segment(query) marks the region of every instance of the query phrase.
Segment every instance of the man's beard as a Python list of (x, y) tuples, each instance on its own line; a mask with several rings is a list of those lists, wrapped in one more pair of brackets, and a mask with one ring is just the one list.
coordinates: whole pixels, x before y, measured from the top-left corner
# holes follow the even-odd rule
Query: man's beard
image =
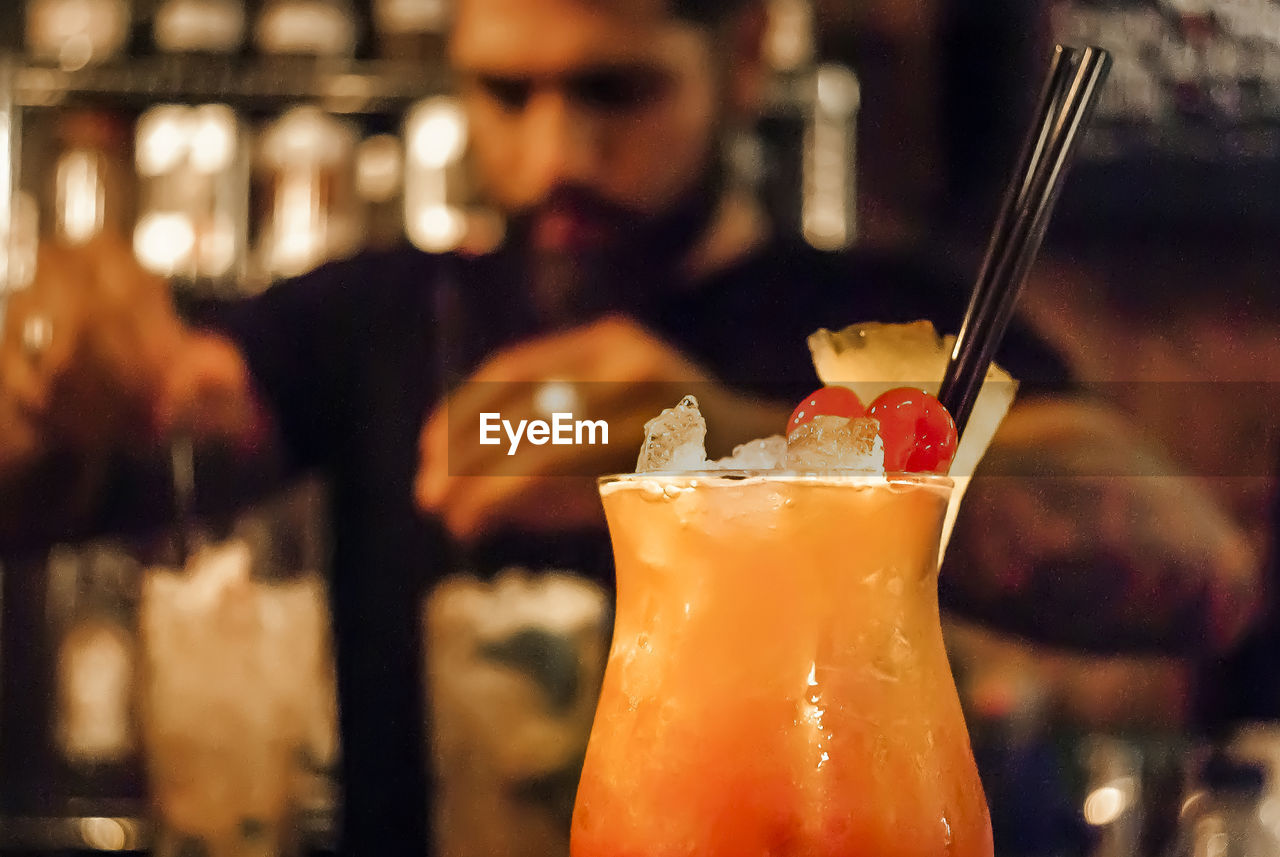
[[(514, 214), (509, 221), (507, 248), (516, 255), (524, 274), (530, 307), (542, 326), (559, 327), (580, 323), (612, 312), (635, 313), (657, 300), (681, 279), (680, 266), (709, 229), (722, 193), (721, 169), (716, 168), (668, 209), (657, 215), (645, 215), (608, 201), (589, 190), (576, 187), (560, 187), (536, 207)], [(541, 219), (553, 211), (569, 211), (603, 227), (603, 240), (565, 252), (543, 249), (534, 238)]]

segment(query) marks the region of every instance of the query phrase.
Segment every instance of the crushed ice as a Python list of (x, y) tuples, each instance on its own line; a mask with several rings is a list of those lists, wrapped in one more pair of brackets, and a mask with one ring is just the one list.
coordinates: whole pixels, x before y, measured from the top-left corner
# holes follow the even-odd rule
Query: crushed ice
[(778, 435), (751, 441), (736, 447), (731, 455), (713, 462), (707, 460), (705, 449), (706, 424), (694, 396), (686, 396), (675, 406), (665, 410), (645, 424), (645, 438), (637, 464), (637, 473), (725, 470), (757, 471), (782, 470), (810, 472), (855, 471), (883, 474), (884, 470), (883, 443), (878, 434), (879, 422), (871, 418), (849, 418), (821, 415), (795, 430), (788, 438)]
[(787, 439), (779, 434), (765, 438), (753, 440), (735, 447), (732, 455), (717, 460), (716, 467), (728, 470), (770, 470), (781, 469), (786, 466), (787, 450)]
[(675, 407), (666, 409), (646, 423), (644, 429), (645, 439), (638, 459), (636, 473), (650, 472), (704, 470), (708, 468), (705, 450), (706, 425), (695, 398), (688, 394)]
[(884, 456), (883, 443), (878, 434), (879, 424), (875, 419), (862, 417), (850, 419), (846, 417), (819, 415), (793, 431), (788, 439), (786, 467), (790, 470), (809, 471), (850, 470), (884, 473)]

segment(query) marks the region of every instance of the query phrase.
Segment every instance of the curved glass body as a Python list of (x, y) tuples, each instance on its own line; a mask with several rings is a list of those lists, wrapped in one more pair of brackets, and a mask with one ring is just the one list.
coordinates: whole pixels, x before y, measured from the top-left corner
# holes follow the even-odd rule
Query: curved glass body
[(951, 482), (942, 477), (902, 477), (691, 474), (612, 477), (600, 480), (617, 569), (617, 610), (613, 641), (571, 825), (573, 857), (754, 857), (758, 855), (992, 857), (990, 821), (944, 645), (937, 602), (937, 559)]

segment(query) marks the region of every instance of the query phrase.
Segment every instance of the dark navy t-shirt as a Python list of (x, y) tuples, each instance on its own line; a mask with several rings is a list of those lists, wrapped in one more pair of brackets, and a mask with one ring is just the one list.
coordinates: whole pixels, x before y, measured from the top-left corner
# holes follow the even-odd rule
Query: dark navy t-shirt
[[(332, 499), (332, 587), (346, 784), (343, 847), (348, 853), (421, 854), (428, 820), (423, 758), (419, 609), (432, 584), (460, 566), (441, 525), (416, 513), (412, 498), (421, 425), (442, 394), (494, 350), (534, 334), (538, 327), (526, 309), (517, 267), (504, 255), (480, 258), (434, 256), (403, 250), (337, 262), (243, 302), (218, 306), (205, 320), (234, 338), (244, 352), (262, 396), (273, 410), (292, 466), (321, 471), (329, 481)], [(795, 401), (818, 385), (804, 340), (819, 327), (837, 329), (856, 322), (931, 319), (942, 333), (958, 330), (967, 299), (968, 284), (923, 254), (862, 252), (831, 256), (797, 243), (777, 242), (699, 284), (655, 283), (653, 294), (634, 303), (636, 320), (732, 387)], [(484, 574), (511, 564), (572, 569), (609, 580), (611, 566), (605, 533), (573, 533), (549, 538), (507, 533), (469, 551), (466, 560)], [(1055, 352), (1015, 324), (998, 358), (1031, 391), (1064, 386), (1068, 373)]]

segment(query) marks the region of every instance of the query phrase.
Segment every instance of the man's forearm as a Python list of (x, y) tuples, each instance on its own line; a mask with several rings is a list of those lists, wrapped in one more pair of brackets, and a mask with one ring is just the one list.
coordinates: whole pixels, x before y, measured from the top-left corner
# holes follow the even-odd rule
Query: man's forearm
[[(161, 374), (160, 382), (144, 397), (136, 394), (127, 418), (106, 418), (91, 402), (110, 397), (111, 391), (95, 387), (85, 397), (67, 396), (38, 418), (2, 420), (5, 411), (0, 407), (0, 438), (6, 453), (0, 457), (0, 547), (45, 543), (119, 525), (121, 520), (142, 523), (172, 514), (172, 500), (156, 495), (171, 491), (166, 438), (188, 435), (230, 464), (249, 459), (271, 446), (270, 420), (253, 389), (246, 364), (232, 344), (217, 336), (192, 331)], [(88, 389), (86, 383), (64, 385), (72, 389)], [(122, 502), (140, 508), (112, 508)]]
[(1218, 508), (1194, 477), (1161, 473), (1157, 461), (1115, 414), (1065, 402), (1015, 409), (968, 490), (939, 584), (944, 606), (989, 625), (1048, 643), (1094, 651), (1141, 651), (1203, 655), (1226, 649), (1239, 638), (1259, 608), (1262, 592), (1260, 564), (1244, 533)]

